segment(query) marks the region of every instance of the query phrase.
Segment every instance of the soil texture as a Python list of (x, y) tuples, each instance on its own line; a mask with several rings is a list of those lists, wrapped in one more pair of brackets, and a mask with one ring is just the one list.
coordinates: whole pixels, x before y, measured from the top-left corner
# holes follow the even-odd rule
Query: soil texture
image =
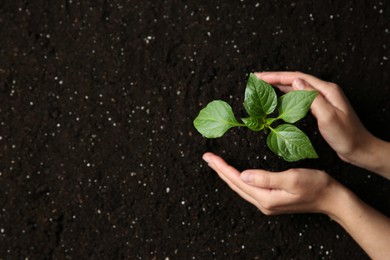
[(245, 115), (242, 105), (248, 72), (276, 70), (297, 70), (306, 72), (340, 85), (366, 127), (375, 135), (385, 140), (390, 140), (390, 52), (390, 5), (388, 1), (336, 1), (330, 0), (308, 1), (237, 1), (113, 0), (75, 0), (53, 1), (3, 0), (0, 4), (0, 259), (368, 259), (367, 255), (341, 227), (324, 215), (310, 214), (267, 216), (237, 196), (200, 158), (205, 151), (214, 151), (239, 169), (257, 168), (278, 171), (294, 167), (323, 169), (374, 207), (390, 217), (390, 182), (380, 177), (341, 161), (321, 137), (314, 117), (309, 115), (297, 125), (308, 134), (319, 155), (320, 159), (286, 163), (266, 148), (265, 135), (244, 129), (232, 129), (223, 138), (207, 140), (194, 130), (192, 122), (201, 108), (216, 98), (229, 102), (238, 117)]

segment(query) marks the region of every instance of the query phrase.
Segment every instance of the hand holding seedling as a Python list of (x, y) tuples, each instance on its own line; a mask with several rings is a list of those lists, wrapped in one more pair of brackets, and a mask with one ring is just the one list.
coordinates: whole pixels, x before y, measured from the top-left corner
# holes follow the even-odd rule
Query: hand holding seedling
[[(246, 86), (245, 94), (244, 107), (249, 116), (241, 119), (243, 123), (237, 121), (229, 104), (223, 101), (219, 100), (212, 101), (202, 110), (194, 121), (195, 128), (204, 136), (208, 138), (215, 138), (223, 136), (227, 130), (233, 127), (245, 126), (254, 131), (262, 131), (269, 132), (267, 139), (267, 145), (273, 152), (289, 162), (307, 158), (317, 158), (318, 156), (313, 147), (308, 137), (298, 128), (292, 124), (303, 118), (307, 113), (311, 105), (318, 92), (312, 91), (300, 90), (288, 93), (278, 98), (272, 86), (265, 81), (261, 80), (251, 73)], [(270, 125), (281, 119), (287, 123), (274, 127)], [(277, 108), (278, 112), (278, 117), (268, 117)]]
[(315, 99), (310, 108), (312, 113), (316, 117), (320, 134), (336, 152), (342, 160), (377, 173), (390, 180), (390, 166), (387, 162), (389, 157), (389, 144), (379, 139), (368, 132), (361, 122), (353, 109), (339, 86), (331, 82), (327, 82), (310, 75), (298, 72), (266, 72), (264, 73), (256, 73), (257, 76), (273, 85), (277, 86), (281, 90), (288, 93), (292, 91), (301, 90), (317, 91), (319, 94)]
[[(373, 259), (386, 259), (390, 254), (390, 219), (362, 201), (349, 190), (323, 171), (311, 169), (292, 169), (281, 172), (271, 172), (263, 170), (248, 170), (240, 172), (228, 164), (221, 158), (211, 153), (207, 153), (202, 157), (214, 171), (236, 192), (243, 198), (254, 205), (267, 215), (310, 212), (327, 214), (343, 227)], [(390, 144), (371, 135), (363, 126), (345, 97), (337, 85), (327, 82), (306, 74), (295, 72), (271, 72), (269, 73), (260, 73), (256, 75), (285, 92), (296, 90), (317, 90), (319, 94), (311, 107), (312, 112), (317, 119), (320, 131), (324, 138), (338, 154), (341, 159), (375, 172), (390, 180), (390, 162), (388, 157), (390, 153)]]

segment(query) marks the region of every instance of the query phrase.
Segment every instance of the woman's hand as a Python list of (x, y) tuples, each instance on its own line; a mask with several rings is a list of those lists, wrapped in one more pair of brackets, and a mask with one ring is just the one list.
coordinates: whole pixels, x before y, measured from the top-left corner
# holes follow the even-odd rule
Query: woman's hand
[(284, 92), (288, 92), (294, 90), (315, 90), (319, 92), (311, 107), (311, 111), (317, 120), (320, 133), (323, 137), (339, 156), (342, 160), (378, 173), (390, 180), (390, 163), (388, 163), (388, 157), (390, 153), (390, 144), (379, 139), (370, 134), (362, 124), (345, 96), (339, 86), (333, 83), (327, 82), (310, 75), (298, 72), (265, 72), (263, 73), (256, 73), (257, 77), (271, 84), (276, 86)]
[(324, 172), (316, 170), (302, 169), (292, 169), (282, 172), (270, 172), (262, 170), (247, 170), (241, 173), (233, 167), (229, 165), (221, 158), (211, 153), (205, 153), (203, 158), (233, 190), (246, 200), (254, 205), (258, 208), (265, 214), (270, 215), (286, 213), (295, 213), (312, 212), (325, 213), (341, 225), (360, 245), (368, 254), (373, 259), (387, 259), (390, 254), (390, 245), (389, 241), (390, 233), (390, 219), (363, 202), (350, 191)]
[(203, 157), (210, 167), (215, 170), (222, 179), (235, 191), (246, 200), (254, 205), (267, 215), (271, 215), (287, 213), (313, 212), (324, 213), (332, 216), (334, 201), (337, 198), (338, 192), (345, 188), (323, 171), (307, 169), (292, 169), (282, 172), (270, 172), (262, 170), (247, 170), (241, 173), (237, 170), (228, 164), (221, 158), (211, 153), (206, 153)]

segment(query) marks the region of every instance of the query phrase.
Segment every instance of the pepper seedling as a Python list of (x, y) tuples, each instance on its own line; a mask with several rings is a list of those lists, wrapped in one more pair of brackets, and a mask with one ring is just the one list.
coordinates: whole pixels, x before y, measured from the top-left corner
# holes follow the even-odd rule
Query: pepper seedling
[[(271, 85), (264, 81), (258, 78), (252, 73), (250, 73), (245, 90), (244, 107), (249, 117), (241, 118), (242, 123), (238, 122), (230, 105), (224, 101), (220, 100), (215, 100), (211, 102), (199, 112), (193, 123), (198, 132), (207, 138), (217, 138), (223, 136), (231, 127), (246, 127), (253, 131), (263, 131), (268, 133), (267, 140), (267, 144), (271, 151), (280, 156), (286, 161), (291, 162), (307, 158), (318, 158), (317, 154), (306, 134), (293, 124), (307, 115), (309, 109), (317, 94), (317, 91), (296, 90), (283, 95), (278, 98), (275, 91)], [(278, 112), (278, 117), (270, 117), (276, 108)], [(286, 122), (275, 126), (271, 126), (279, 120)]]

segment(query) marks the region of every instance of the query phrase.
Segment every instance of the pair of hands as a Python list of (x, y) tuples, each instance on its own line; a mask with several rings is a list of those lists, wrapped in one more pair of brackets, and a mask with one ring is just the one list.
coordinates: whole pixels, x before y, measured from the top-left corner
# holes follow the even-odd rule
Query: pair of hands
[[(308, 169), (292, 169), (282, 172), (270, 172), (262, 170), (247, 170), (241, 173), (227, 163), (221, 158), (211, 153), (207, 153), (202, 157), (234, 191), (261, 210), (264, 214), (271, 215), (285, 213), (316, 212), (327, 214), (336, 219), (339, 209), (335, 206), (340, 193), (345, 193), (347, 189), (323, 171)], [(321, 134), (342, 160), (381, 173), (381, 169), (377, 169), (380, 163), (376, 163), (373, 152), (379, 141), (364, 128), (342, 91), (336, 84), (323, 81), (313, 76), (297, 72), (267, 72), (255, 74), (256, 76), (286, 92), (297, 90), (315, 90), (319, 92), (311, 107), (312, 114), (316, 117)]]
[[(246, 200), (254, 205), (267, 215), (310, 212), (327, 214), (337, 222), (350, 234), (372, 259), (388, 259), (390, 252), (390, 219), (363, 202), (350, 191), (324, 172), (312, 169), (292, 169), (282, 172), (270, 172), (262, 170), (248, 170), (240, 172), (228, 164), (221, 158), (211, 153), (204, 153), (203, 158), (233, 190)], [(311, 107), (312, 114), (316, 117), (321, 134), (342, 160), (375, 172), (390, 180), (390, 143), (381, 140), (371, 135), (363, 126), (339, 87), (332, 83), (326, 82), (312, 76), (297, 72), (268, 72), (256, 74), (258, 77), (286, 92), (300, 89), (309, 90), (315, 90), (319, 92)]]

